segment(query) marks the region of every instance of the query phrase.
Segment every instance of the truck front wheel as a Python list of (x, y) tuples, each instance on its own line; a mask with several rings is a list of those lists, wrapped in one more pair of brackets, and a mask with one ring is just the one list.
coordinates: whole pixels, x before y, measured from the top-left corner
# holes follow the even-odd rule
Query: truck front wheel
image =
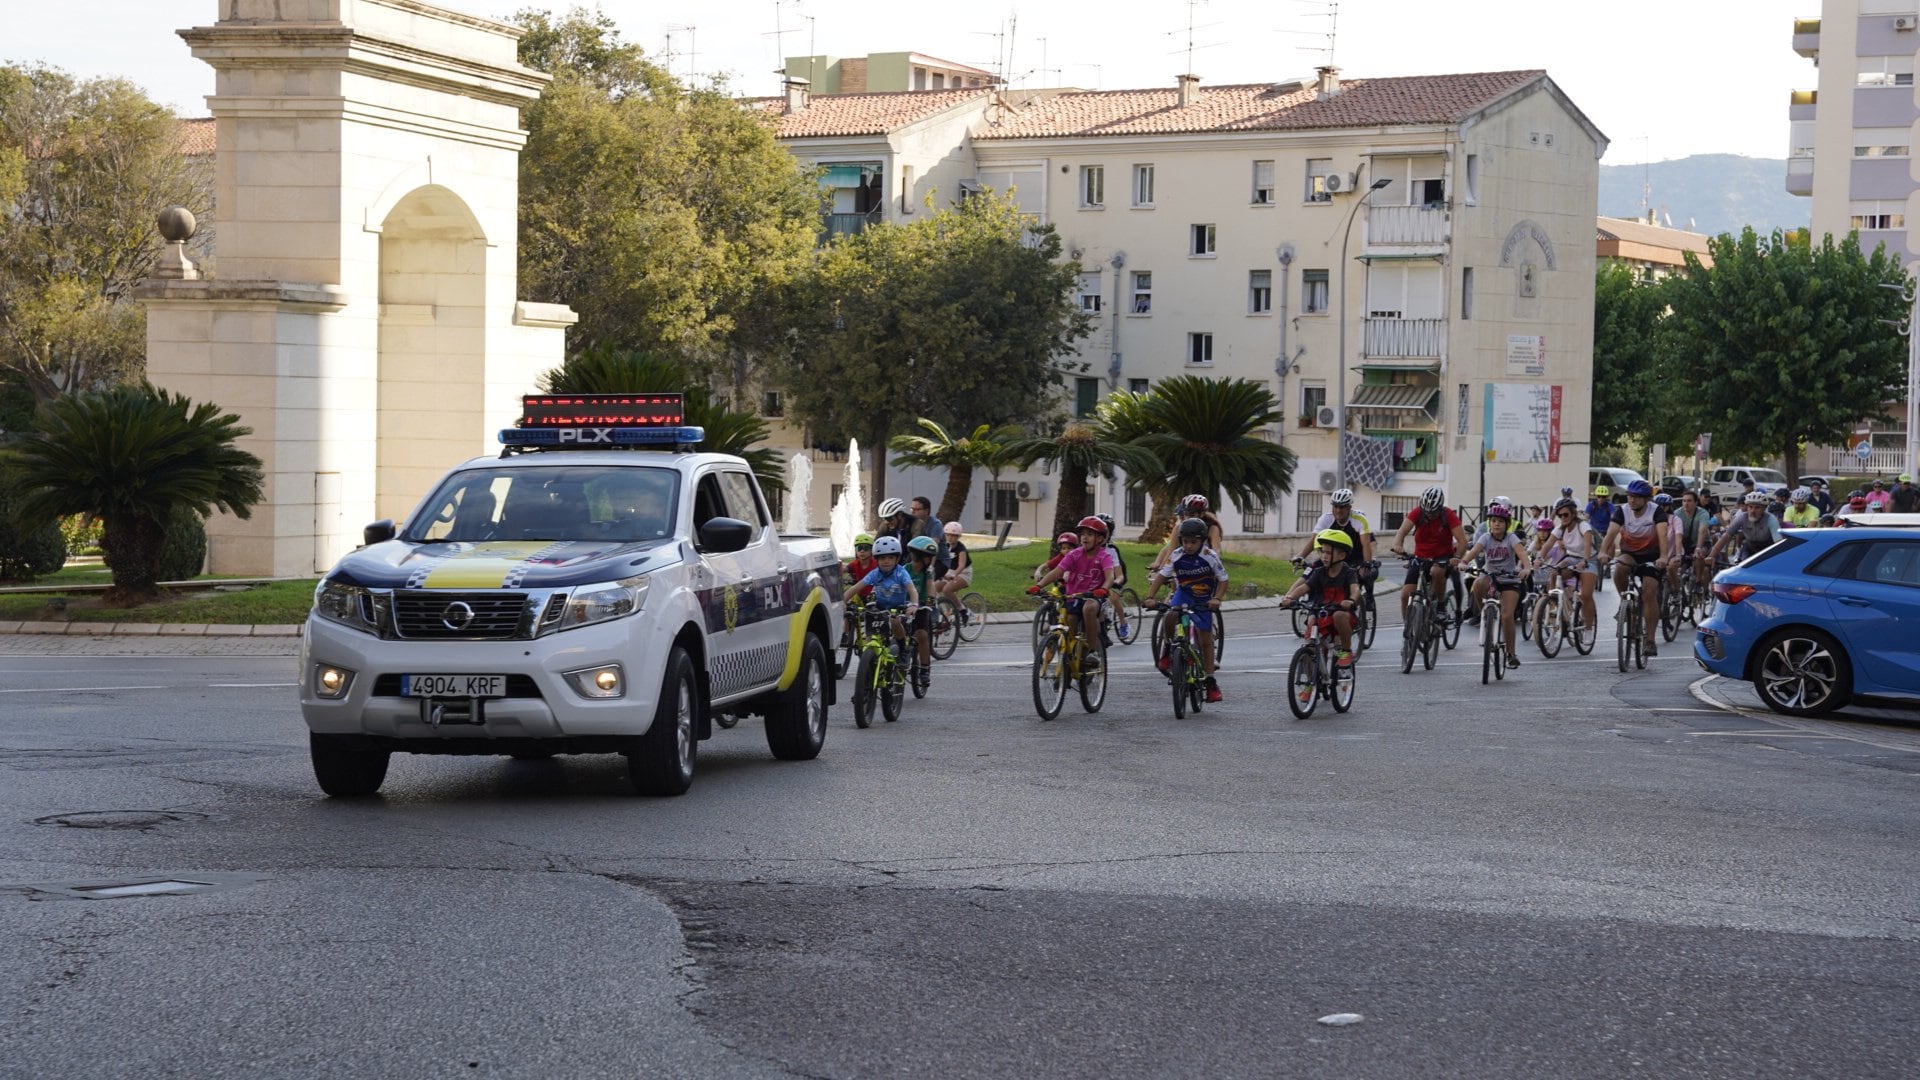
[(353, 748), (348, 739), (335, 735), (310, 733), (310, 750), (313, 768), (318, 784), (327, 795), (338, 797), (356, 797), (374, 794), (381, 787), (388, 769), (390, 752)]
[(824, 744), (827, 720), (827, 685), (826, 654), (819, 637), (807, 633), (798, 674), (789, 689), (776, 695), (765, 713), (766, 736), (770, 750), (779, 760), (811, 760), (818, 755)]
[(683, 648), (674, 647), (669, 654), (653, 723), (646, 733), (634, 740), (627, 754), (630, 780), (641, 795), (679, 796), (688, 789), (692, 781), (697, 755), (696, 731), (701, 703), (698, 682), (693, 664)]

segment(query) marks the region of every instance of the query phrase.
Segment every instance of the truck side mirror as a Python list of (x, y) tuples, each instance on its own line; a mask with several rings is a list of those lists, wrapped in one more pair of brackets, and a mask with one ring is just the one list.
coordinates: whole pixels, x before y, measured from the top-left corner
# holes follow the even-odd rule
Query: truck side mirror
[(720, 554), (740, 551), (747, 547), (752, 540), (755, 532), (754, 527), (745, 521), (726, 517), (714, 517), (702, 524), (698, 531), (700, 549), (707, 552)]
[(391, 540), (395, 537), (396, 533), (394, 522), (390, 519), (381, 519), (363, 527), (363, 544), (369, 546)]

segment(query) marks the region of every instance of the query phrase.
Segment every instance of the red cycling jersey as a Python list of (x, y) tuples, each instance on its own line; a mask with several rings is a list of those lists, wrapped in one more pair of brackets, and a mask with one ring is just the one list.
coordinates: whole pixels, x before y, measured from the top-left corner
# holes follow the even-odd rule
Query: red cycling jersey
[(1443, 507), (1440, 515), (1429, 515), (1417, 508), (1409, 512), (1408, 520), (1413, 522), (1414, 554), (1422, 559), (1436, 559), (1451, 556), (1454, 552), (1456, 545), (1453, 533), (1462, 525), (1455, 510)]

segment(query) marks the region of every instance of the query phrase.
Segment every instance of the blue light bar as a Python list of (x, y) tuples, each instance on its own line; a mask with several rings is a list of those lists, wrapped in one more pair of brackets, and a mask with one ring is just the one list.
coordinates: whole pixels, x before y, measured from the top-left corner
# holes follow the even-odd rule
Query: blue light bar
[(555, 427), (502, 429), (497, 436), (503, 446), (551, 447), (556, 448), (591, 448), (648, 445), (694, 445), (705, 439), (703, 427), (689, 425), (676, 427)]

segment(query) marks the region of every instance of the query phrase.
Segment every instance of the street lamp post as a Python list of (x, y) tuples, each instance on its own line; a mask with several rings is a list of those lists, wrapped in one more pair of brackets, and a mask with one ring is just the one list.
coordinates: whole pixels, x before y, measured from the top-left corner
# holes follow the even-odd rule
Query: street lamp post
[(1340, 263), (1341, 268), (1340, 293), (1338, 316), (1337, 378), (1335, 407), (1337, 448), (1336, 465), (1336, 485), (1340, 488), (1347, 488), (1346, 465), (1347, 458), (1345, 413), (1346, 397), (1346, 294), (1348, 250), (1352, 225), (1359, 211), (1373, 192), (1382, 189), (1391, 183), (1391, 178), (1382, 178), (1374, 181), (1356, 202), (1349, 215), (1344, 229)]

